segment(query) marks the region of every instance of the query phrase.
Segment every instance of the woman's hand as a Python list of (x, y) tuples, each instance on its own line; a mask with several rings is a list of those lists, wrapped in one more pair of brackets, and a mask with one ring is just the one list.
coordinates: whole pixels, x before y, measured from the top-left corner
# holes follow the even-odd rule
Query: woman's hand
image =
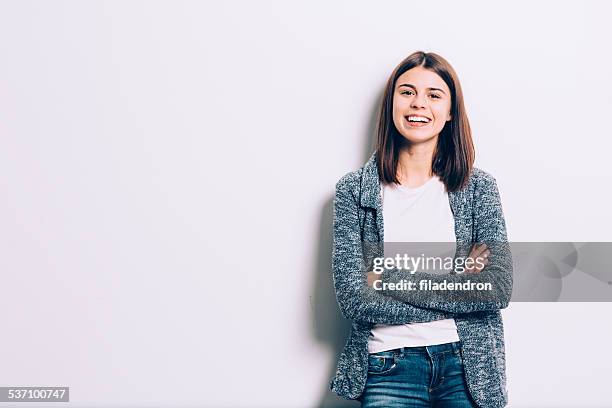
[(468, 257), (473, 259), (473, 262), (470, 262), (470, 266), (469, 269), (466, 265), (465, 273), (478, 273), (482, 271), (487, 264), (488, 266), (489, 262), (490, 251), (487, 247), (483, 242), (482, 244), (475, 244), (472, 248)]
[(381, 275), (373, 272), (374, 271), (370, 271), (368, 272), (367, 273), (367, 286), (372, 287), (373, 287), (375, 281), (379, 280), (381, 279)]

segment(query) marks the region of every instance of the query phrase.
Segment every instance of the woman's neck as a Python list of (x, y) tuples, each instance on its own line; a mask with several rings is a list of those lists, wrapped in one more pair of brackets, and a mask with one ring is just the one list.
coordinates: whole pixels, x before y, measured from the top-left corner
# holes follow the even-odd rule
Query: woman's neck
[(406, 146), (401, 149), (399, 154), (398, 173), (398, 179), (402, 185), (410, 187), (417, 187), (423, 184), (433, 176), (432, 170), (432, 164), (433, 156), (437, 142), (437, 137), (425, 142)]

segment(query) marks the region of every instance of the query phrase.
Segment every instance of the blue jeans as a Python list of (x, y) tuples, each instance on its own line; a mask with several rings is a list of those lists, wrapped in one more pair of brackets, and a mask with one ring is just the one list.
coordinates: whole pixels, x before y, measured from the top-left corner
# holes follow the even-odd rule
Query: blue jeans
[(367, 379), (364, 391), (360, 398), (362, 408), (379, 407), (391, 408), (396, 407), (409, 407), (472, 408), (477, 406), (469, 394), (466, 383), (461, 353), (461, 342), (457, 341), (438, 345), (415, 347), (405, 347), (392, 350), (369, 354), (369, 365)]

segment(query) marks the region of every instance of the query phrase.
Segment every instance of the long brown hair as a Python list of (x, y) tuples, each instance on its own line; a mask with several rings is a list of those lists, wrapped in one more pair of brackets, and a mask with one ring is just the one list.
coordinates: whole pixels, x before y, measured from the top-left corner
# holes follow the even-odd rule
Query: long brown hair
[(394, 124), (392, 115), (394, 91), (397, 79), (405, 72), (415, 67), (421, 66), (436, 73), (444, 80), (451, 92), (451, 120), (446, 122), (444, 127), (439, 135), (432, 162), (432, 173), (438, 176), (445, 185), (448, 192), (460, 190), (467, 184), (475, 158), (475, 154), (470, 127), (464, 105), (462, 90), (457, 76), (451, 65), (442, 57), (434, 53), (426, 53), (422, 51), (417, 51), (405, 58), (392, 72), (387, 83), (378, 117), (377, 134), (377, 146), (378, 170), (381, 181), (399, 183), (397, 176), (397, 167), (399, 163), (399, 154), (403, 136), (399, 133)]

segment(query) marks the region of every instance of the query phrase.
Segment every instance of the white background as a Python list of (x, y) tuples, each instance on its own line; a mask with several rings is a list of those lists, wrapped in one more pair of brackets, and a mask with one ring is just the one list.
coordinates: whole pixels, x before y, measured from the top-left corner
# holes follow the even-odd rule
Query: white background
[[(91, 406), (312, 407), (357, 406), (326, 391), (349, 326), (340, 316), (331, 284), (331, 228), (334, 185), (341, 176), (361, 166), (371, 154), (377, 110), (388, 75), (403, 58), (417, 50), (438, 52), (454, 66), (461, 80), (480, 167), (497, 177), (511, 241), (612, 241), (609, 193), (612, 92), (609, 10), (608, 2), (465, 2), (247, 1), (228, 2), (134, 1), (0, 1), (0, 386), (70, 386), (71, 407)], [(503, 311), (506, 334), (508, 387), (511, 407), (566, 407), (612, 406), (609, 382), (611, 324), (609, 303), (513, 303)]]

